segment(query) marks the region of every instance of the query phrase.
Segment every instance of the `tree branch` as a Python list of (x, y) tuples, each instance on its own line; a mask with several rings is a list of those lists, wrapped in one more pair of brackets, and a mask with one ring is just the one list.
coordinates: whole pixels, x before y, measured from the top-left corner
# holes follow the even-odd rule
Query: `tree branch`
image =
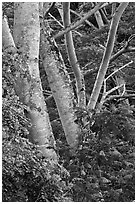
[(110, 63), (115, 60), (120, 56), (125, 53), (130, 52), (135, 52), (135, 47), (132, 47), (126, 44), (124, 47), (111, 57), (110, 62)]
[[(115, 54), (110, 58), (110, 63), (114, 61), (120, 56), (125, 53), (130, 52), (135, 52), (135, 47), (132, 47), (130, 46), (126, 48), (126, 51), (125, 48), (123, 48)], [(94, 70), (88, 70), (84, 73), (84, 77), (87, 77), (91, 75), (92, 74), (97, 73), (99, 69), (97, 68)], [(86, 67), (92, 63), (93, 62), (89, 62), (85, 67)]]
[(17, 48), (16, 47), (12, 36), (10, 30), (6, 16), (3, 16), (2, 21), (2, 49), (5, 51), (13, 53), (13, 54), (17, 52)]
[(95, 8), (90, 11), (86, 14), (85, 14), (83, 18), (82, 18), (78, 21), (74, 23), (73, 23), (66, 28), (66, 29), (61, 31), (54, 36), (53, 35), (54, 39), (55, 39), (60, 37), (70, 31), (76, 28), (81, 24), (93, 14), (105, 3), (98, 3), (97, 7), (96, 5)]
[(132, 61), (128, 63), (117, 69), (108, 76), (105, 80), (109, 80), (107, 79), (109, 78), (114, 75), (114, 74), (127, 66), (128, 66), (134, 62)]
[(116, 12), (112, 20), (109, 33), (108, 36), (107, 44), (105, 52), (102, 60), (98, 74), (93, 89), (88, 105), (88, 109), (92, 110), (93, 109), (95, 108), (98, 98), (102, 85), (110, 60), (111, 55), (113, 50), (115, 39), (117, 29), (121, 16), (128, 4), (127, 2), (122, 2), (124, 3), (121, 3)]
[(106, 98), (107, 99), (103, 102), (111, 101), (110, 100), (124, 98), (124, 99), (128, 98), (135, 97), (135, 94), (127, 94), (125, 95), (111, 95), (110, 97)]
[[(75, 76), (76, 82), (77, 91), (78, 105), (80, 107), (85, 107), (86, 103), (85, 90), (85, 86), (83, 74), (81, 72), (78, 62), (77, 57), (75, 51), (73, 40), (72, 33), (70, 30), (69, 32), (65, 34), (66, 47), (68, 54), (69, 60), (73, 70)], [(70, 18), (70, 3), (68, 2), (63, 2), (63, 19), (64, 27), (66, 28), (71, 23)]]
[[(71, 9), (70, 8), (70, 12), (74, 14), (80, 18), (81, 20), (82, 16), (75, 11)], [(84, 21), (88, 24), (88, 25), (92, 27), (94, 25), (91, 23), (87, 20)]]
[[(54, 16), (49, 13), (47, 14), (52, 18), (63, 28), (65, 27), (54, 17)], [(82, 37), (83, 35), (77, 31), (75, 29), (74, 32), (78, 34), (78, 35)]]

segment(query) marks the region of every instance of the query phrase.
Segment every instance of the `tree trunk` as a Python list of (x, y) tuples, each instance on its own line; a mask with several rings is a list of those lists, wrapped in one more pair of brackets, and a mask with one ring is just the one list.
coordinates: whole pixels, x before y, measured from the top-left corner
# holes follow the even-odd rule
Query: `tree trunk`
[(108, 35), (108, 39), (106, 49), (101, 63), (100, 68), (98, 72), (97, 78), (94, 85), (93, 89), (88, 105), (88, 109), (92, 110), (95, 109), (95, 108), (98, 98), (102, 85), (104, 79), (109, 63), (111, 55), (113, 50), (115, 38), (116, 33), (120, 18), (121, 18), (121, 16), (128, 4), (128, 2), (123, 2), (125, 3), (121, 3), (116, 12), (112, 20), (109, 33)]
[(29, 130), (30, 134), (29, 137), (30, 141), (38, 145), (44, 156), (57, 161), (57, 156), (54, 150), (55, 145), (55, 141), (53, 135), (45, 102), (44, 101), (39, 73), (38, 61), (39, 53), (40, 30), (39, 15), (39, 3), (15, 3), (14, 24), (14, 40), (15, 44), (18, 49), (19, 54), (15, 62), (16, 73), (15, 80), (15, 89), (20, 99), (26, 107), (26, 111), (25, 112), (27, 116), (30, 120), (32, 125)]
[(49, 22), (44, 21), (46, 22), (42, 24), (41, 35), (41, 54), (43, 61), (44, 68), (47, 74), (50, 87), (57, 106), (59, 114), (65, 134), (67, 142), (74, 151), (77, 148), (79, 132), (80, 132), (79, 126), (74, 122), (76, 118), (74, 110), (74, 95), (72, 89), (70, 85), (70, 79), (68, 74), (63, 63), (63, 61), (60, 54), (56, 44), (54, 40), (51, 36), (50, 33), (50, 29), (48, 23)]

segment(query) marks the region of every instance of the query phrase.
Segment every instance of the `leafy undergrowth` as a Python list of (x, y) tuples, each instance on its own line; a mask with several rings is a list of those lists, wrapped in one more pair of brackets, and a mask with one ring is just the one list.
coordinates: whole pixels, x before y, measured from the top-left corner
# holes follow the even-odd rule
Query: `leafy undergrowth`
[(69, 175), (69, 173), (60, 165), (54, 164), (49, 161), (42, 158), (37, 146), (33, 145), (28, 141), (27, 136), (29, 133), (27, 129), (31, 125), (29, 120), (26, 117), (24, 113), (25, 107), (19, 100), (13, 88), (13, 78), (11, 73), (8, 67), (10, 61), (3, 60), (3, 90), (2, 97), (3, 95), (2, 118), (3, 129), (2, 152), (3, 152), (2, 157), (2, 201), (6, 202), (62, 202), (71, 201), (70, 197), (65, 195), (68, 190), (69, 192), (69, 186), (66, 185), (66, 181)]
[[(69, 147), (65, 143), (64, 139), (60, 137), (57, 141), (57, 145), (60, 156), (60, 165), (55, 165), (51, 164), (50, 161), (41, 158), (39, 152), (36, 147), (30, 143), (20, 133), (21, 125), (18, 121), (17, 114), (14, 115), (13, 107), (16, 108), (16, 113), (21, 111), (14, 105), (17, 103), (12, 104), (12, 108), (8, 107), (9, 102), (5, 100), (3, 107), (3, 121), (6, 116), (6, 121), (3, 126), (3, 202), (64, 202), (68, 201), (81, 202), (130, 202), (134, 201), (135, 186), (134, 163), (134, 127), (132, 112), (126, 113), (119, 108), (119, 112), (112, 113), (108, 112), (104, 112), (94, 116), (94, 124), (90, 125), (90, 129), (83, 129), (80, 137), (79, 146), (75, 155), (71, 155), (69, 152)], [(8, 116), (7, 110), (11, 110), (10, 115), (12, 117), (13, 121)], [(13, 126), (13, 122), (16, 127), (16, 130)], [(22, 118), (24, 117), (22, 113)]]
[(122, 109), (120, 113), (111, 113), (105, 112), (96, 115), (94, 125), (92, 125), (92, 129), (94, 126), (94, 133), (91, 131), (83, 132), (76, 155), (72, 157), (68, 153), (67, 146), (63, 153), (61, 150), (61, 155), (63, 155), (62, 161), (64, 161), (64, 166), (70, 172), (69, 182), (71, 185), (71, 192), (72, 198), (74, 202), (130, 202), (134, 201), (135, 197), (135, 184), (134, 163), (134, 159), (135, 155), (134, 150), (134, 132), (133, 117), (128, 115), (128, 120), (127, 115)]
[(2, 198), (3, 202), (61, 202), (72, 201), (69, 197), (65, 195), (69, 188), (66, 184), (66, 179), (68, 178), (69, 174), (62, 166), (53, 164), (49, 161), (42, 158), (40, 153), (37, 148), (37, 147), (30, 143), (26, 138), (28, 133), (24, 125), (28, 124), (30, 123), (25, 121), (25, 117), (22, 111), (23, 108), (15, 96), (15, 98), (11, 98), (11, 102), (5, 98), (3, 101), (3, 127), (2, 162)]
[(68, 172), (62, 167), (58, 165), (53, 165), (50, 161), (46, 160), (46, 162), (43, 158), (39, 157), (39, 153), (36, 147), (30, 143), (29, 143), (27, 139), (19, 138), (16, 137), (9, 141), (7, 140), (8, 136), (4, 133), (5, 137), (3, 140), (3, 189), (3, 202), (58, 202), (62, 202), (71, 201), (70, 198), (65, 196), (65, 194), (68, 190), (69, 187), (66, 186), (66, 182), (63, 180), (68, 176)]
[[(93, 121), (88, 121), (92, 124), (86, 130), (82, 128), (78, 149), (75, 155), (71, 155), (65, 139), (60, 120), (57, 120), (58, 114), (54, 102), (47, 104), (52, 121), (53, 131), (56, 139), (58, 152), (60, 156), (59, 165), (53, 165), (47, 160), (41, 158), (36, 146), (29, 143), (27, 139), (29, 122), (26, 118), (24, 113), (25, 107), (20, 103), (18, 98), (15, 94), (13, 87), (13, 77), (10, 70), (14, 70), (11, 58), (8, 55), (3, 58), (3, 108), (2, 112), (3, 134), (3, 184), (2, 188), (3, 202), (64, 202), (68, 201), (81, 202), (131, 202), (135, 200), (135, 187), (134, 160), (135, 156), (134, 143), (134, 113), (126, 107), (119, 107), (114, 111), (105, 111), (95, 115)], [(98, 68), (100, 64), (103, 51), (100, 45), (105, 45), (108, 30), (107, 26), (98, 31), (84, 25), (77, 30), (81, 33), (90, 36), (80, 37), (74, 34), (74, 43), (80, 66), (84, 71)], [(127, 9), (130, 10), (124, 14), (117, 32), (115, 48), (114, 49), (115, 53), (120, 49), (122, 45), (130, 36), (134, 34), (134, 4), (132, 1)], [(133, 66), (127, 68), (122, 76), (125, 80), (129, 90), (134, 91), (134, 71)], [(122, 56), (113, 63), (117, 68), (121, 66), (130, 59), (134, 59), (134, 54), (130, 53)], [(93, 87), (93, 83), (95, 79), (95, 73), (85, 77), (86, 85), (86, 91), (90, 93)], [(69, 72), (71, 73), (65, 49), (64, 41), (62, 38), (62, 43), (58, 42), (63, 55), (64, 60)], [(48, 83), (42, 69), (41, 64), (40, 69), (44, 89), (46, 98), (49, 90)], [(9, 19), (11, 30), (13, 23), (13, 17), (8, 16), (9, 10), (5, 11)], [(13, 15), (13, 9), (11, 9), (9, 14)], [(83, 67), (88, 63), (87, 69)], [(58, 28), (54, 26), (54, 31)], [(134, 40), (132, 46), (134, 46)]]
[[(135, 186), (134, 185), (135, 180), (134, 169), (134, 113), (129, 109), (123, 107), (119, 107), (114, 111), (104, 111), (94, 116), (94, 120), (90, 121), (89, 125), (86, 130), (82, 126), (82, 131), (77, 152), (72, 156), (69, 152), (69, 148), (66, 144), (60, 125), (60, 122), (56, 123), (52, 123), (54, 131), (56, 132), (60, 130), (56, 136), (57, 149), (60, 156), (59, 165), (54, 165), (40, 157), (37, 148), (26, 140), (28, 134), (27, 127), (29, 124), (24, 114), (24, 106), (20, 103), (11, 86), (8, 78), (4, 78), (3, 83), (3, 89), (8, 91), (3, 93), (3, 189), (3, 202), (64, 202), (68, 201), (81, 202), (129, 202), (134, 201)], [(79, 118), (78, 122), (81, 122), (81, 113), (77, 114)], [(11, 76), (7, 74), (6, 77)]]

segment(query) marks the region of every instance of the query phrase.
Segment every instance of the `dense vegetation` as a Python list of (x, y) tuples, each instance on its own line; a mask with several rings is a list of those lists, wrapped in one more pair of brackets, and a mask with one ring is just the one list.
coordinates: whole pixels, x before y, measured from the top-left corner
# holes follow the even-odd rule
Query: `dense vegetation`
[[(81, 134), (79, 138), (79, 146), (75, 155), (71, 155), (63, 131), (54, 99), (50, 95), (50, 89), (48, 85), (47, 77), (42, 66), (41, 59), (39, 62), (43, 91), (47, 105), (53, 130), (57, 145), (56, 150), (59, 157), (59, 164), (52, 165), (50, 160), (45, 160), (37, 149), (36, 145), (31, 144), (27, 139), (28, 131), (27, 129), (30, 124), (24, 113), (25, 108), (15, 93), (13, 86), (14, 81), (10, 69), (13, 63), (11, 57), (7, 55), (3, 55), (2, 86), (3, 93), (2, 94), (3, 106), (2, 113), (3, 135), (3, 173), (3, 188), (3, 202), (65, 202), (69, 201), (80, 202), (133, 202), (135, 199), (135, 172), (134, 174), (135, 143), (134, 139), (135, 133), (135, 104), (134, 97), (124, 98), (116, 98), (106, 102), (100, 112), (95, 112), (91, 121), (88, 111), (76, 107), (77, 119), (79, 120), (75, 121), (81, 125)], [(76, 30), (83, 35), (81, 36), (74, 32), (74, 39), (75, 47), (79, 62), (85, 76), (86, 89), (87, 101), (92, 90), (104, 50), (101, 45), (105, 45), (107, 35), (109, 28), (109, 24), (99, 30), (89, 26), (85, 23)], [(113, 55), (121, 48), (122, 48), (129, 39), (135, 33), (134, 2), (129, 4), (123, 15), (118, 29), (114, 51)], [(108, 90), (115, 86), (116, 77), (122, 77), (126, 83), (126, 89), (128, 94), (132, 94), (135, 92), (134, 67), (134, 62), (117, 73), (114, 78), (109, 78), (107, 86)], [(117, 68), (122, 66), (131, 60), (134, 60), (134, 52), (127, 52), (110, 63), (107, 76)], [(69, 73), (75, 90), (75, 81), (68, 60), (63, 37), (57, 41), (58, 45)], [(9, 19), (11, 30), (13, 23), (13, 3), (3, 3), (3, 9)], [(86, 12), (90, 7), (82, 7), (83, 3), (71, 3), (71, 8), (77, 12), (81, 11)], [(56, 21), (50, 21), (50, 25), (54, 32), (58, 32), (60, 28)], [(55, 6), (50, 12), (59, 20), (61, 20)], [(83, 115), (87, 118), (87, 125), (84, 127), (82, 121)], [(134, 39), (129, 44), (134, 47)], [(109, 16), (110, 9), (108, 6), (107, 11)], [(78, 18), (73, 14), (74, 21)], [(117, 95), (117, 90), (112, 94)]]

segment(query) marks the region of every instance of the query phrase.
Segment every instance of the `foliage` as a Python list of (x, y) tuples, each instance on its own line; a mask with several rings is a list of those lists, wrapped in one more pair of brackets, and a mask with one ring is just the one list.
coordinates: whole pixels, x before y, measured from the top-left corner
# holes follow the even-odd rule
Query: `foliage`
[(19, 97), (16, 94), (14, 88), (14, 82), (11, 69), (12, 71), (14, 68), (12, 62), (13, 60), (10, 54), (4, 54), (3, 57), (2, 61), (3, 65), (2, 74), (2, 104), (3, 102), (2, 111), (2, 120), (3, 130), (9, 135), (9, 139), (10, 139), (15, 135), (21, 136), (26, 138), (28, 134), (28, 130), (27, 129), (30, 124), (30, 123), (26, 117), (25, 118), (24, 109), (25, 108), (24, 105), (19, 101)]
[(16, 137), (16, 136), (9, 140), (9, 136), (5, 134), (5, 138), (3, 140), (3, 201), (6, 202), (46, 202), (70, 201), (70, 198), (65, 196), (65, 193), (69, 190), (64, 180), (68, 176), (68, 172), (62, 167), (58, 165), (53, 165), (50, 161), (46, 160), (40, 156), (41, 154), (37, 149), (37, 147), (29, 143), (27, 139), (21, 138)]
[(54, 165), (49, 161), (41, 157), (41, 153), (38, 151), (38, 147), (30, 143), (26, 138), (29, 133), (27, 129), (31, 124), (25, 116), (24, 112), (25, 108), (23, 104), (19, 100), (15, 92), (13, 87), (14, 83), (11, 71), (12, 69), (11, 56), (3, 56), (3, 107), (2, 112), (3, 134), (3, 143), (2, 174), (3, 186), (2, 190), (3, 196), (3, 202), (27, 202), (31, 201), (33, 202), (40, 201), (44, 202), (46, 201), (50, 202), (61, 201), (70, 201), (70, 198), (65, 196), (65, 194), (68, 190), (68, 187), (66, 185), (65, 180), (68, 176), (68, 172), (60, 165)]
[[(95, 120), (93, 125), (93, 120), (91, 121), (90, 130), (84, 130), (79, 142), (79, 147), (75, 156), (68, 155), (68, 150), (64, 151), (64, 165), (70, 173), (69, 183), (70, 182), (72, 187), (71, 189), (72, 197), (74, 202), (129, 202), (134, 201), (135, 182), (134, 167), (134, 120), (131, 112), (126, 114), (124, 109), (116, 113), (112, 113), (104, 112), (99, 114), (94, 117)], [(95, 131), (93, 134), (93, 130)]]
[[(59, 155), (59, 165), (54, 165), (49, 161), (42, 157), (36, 146), (31, 144), (26, 138), (29, 133), (27, 129), (30, 124), (24, 113), (25, 107), (19, 100), (13, 88), (14, 83), (12, 75), (13, 65), (11, 56), (7, 54), (3, 57), (2, 90), (3, 102), (2, 113), (3, 137), (3, 202), (57, 202), (61, 201), (88, 202), (130, 202), (134, 201), (135, 184), (134, 165), (134, 147), (135, 121), (132, 106), (124, 106), (122, 102), (117, 100), (111, 101), (103, 106), (102, 112), (95, 114), (91, 121), (88, 113), (83, 110), (77, 110), (77, 123), (80, 123), (82, 132), (79, 138), (79, 146), (75, 155), (72, 155), (66, 142), (56, 106), (52, 97), (47, 103), (50, 119), (57, 145), (57, 151)], [(85, 76), (86, 90), (87, 94), (91, 93), (102, 57), (104, 50), (103, 46), (105, 46), (109, 25), (99, 30), (85, 23), (76, 30), (83, 36), (81, 37), (73, 31), (74, 42), (79, 64), (83, 72), (88, 70), (93, 72), (89, 75)], [(131, 2), (124, 13), (119, 25), (115, 44), (114, 53), (121, 49), (130, 36), (134, 34), (135, 30), (134, 21), (134, 2)], [(133, 92), (135, 89), (134, 64), (117, 73), (117, 76), (122, 76), (126, 82), (126, 88)], [(110, 64), (107, 74), (108, 76), (113, 70), (122, 66), (130, 60), (134, 60), (134, 53), (126, 53)], [(70, 66), (68, 60), (63, 38), (57, 41), (58, 45), (71, 78), (74, 82), (74, 77)], [(50, 91), (47, 78), (41, 60), (39, 60), (40, 73), (45, 99)], [(5, 3), (3, 5), (3, 10), (8, 18), (9, 25), (12, 32), (13, 22), (13, 3)], [(84, 7), (82, 2), (77, 3), (73, 2), (70, 7), (75, 11), (85, 13), (91, 8), (88, 5)], [(60, 31), (60, 26), (52, 20), (50, 23), (54, 33)], [(61, 21), (58, 10), (53, 8), (52, 15)], [(109, 89), (114, 87), (112, 84), (113, 80), (109, 79), (107, 87)], [(87, 126), (84, 126), (82, 122), (86, 115), (87, 113)], [(111, 14), (111, 4), (106, 10), (109, 15)], [(73, 14), (73, 22), (78, 18)], [(130, 43), (134, 48), (134, 40)], [(130, 102), (134, 107), (134, 99)], [(88, 9), (82, 11), (82, 8)]]
[[(110, 111), (106, 110), (105, 110), (101, 113), (97, 114), (95, 118), (95, 122), (91, 128), (93, 132), (96, 132), (101, 140), (105, 140), (111, 133), (113, 135), (111, 136), (126, 141), (134, 142), (135, 127), (135, 123), (134, 114), (130, 107), (124, 106), (126, 107), (120, 105), (120, 107), (116, 108), (112, 102), (111, 104)], [(112, 139), (114, 138), (109, 138)]]

